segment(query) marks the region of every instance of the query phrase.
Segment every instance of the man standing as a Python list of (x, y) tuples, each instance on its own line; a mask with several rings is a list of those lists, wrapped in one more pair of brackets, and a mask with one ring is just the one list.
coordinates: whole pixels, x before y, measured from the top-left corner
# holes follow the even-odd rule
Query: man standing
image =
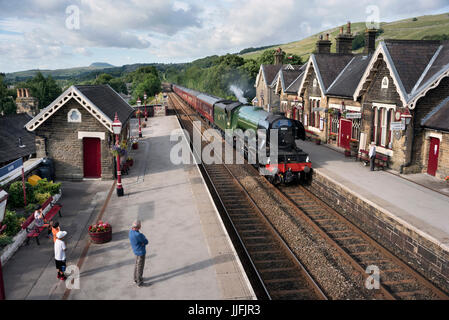
[(148, 241), (144, 235), (139, 231), (141, 227), (141, 220), (136, 220), (133, 224), (131, 229), (129, 233), (129, 237), (130, 241), (133, 251), (136, 256), (136, 260), (134, 272), (134, 282), (140, 287), (143, 282), (143, 278), (142, 278), (145, 261), (146, 250), (145, 247), (148, 243)]
[(370, 170), (373, 171), (374, 171), (375, 164), (376, 150), (376, 146), (374, 142), (371, 142), (369, 151), (370, 165)]

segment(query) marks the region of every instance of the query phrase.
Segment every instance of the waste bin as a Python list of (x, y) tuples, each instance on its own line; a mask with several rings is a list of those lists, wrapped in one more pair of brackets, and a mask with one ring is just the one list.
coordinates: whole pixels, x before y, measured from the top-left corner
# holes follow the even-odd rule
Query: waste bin
[(53, 159), (49, 158), (44, 158), (42, 163), (40, 167), (39, 168), (41, 174), (40, 175), (41, 178), (45, 178), (49, 181), (51, 181), (55, 179), (55, 174), (54, 163)]

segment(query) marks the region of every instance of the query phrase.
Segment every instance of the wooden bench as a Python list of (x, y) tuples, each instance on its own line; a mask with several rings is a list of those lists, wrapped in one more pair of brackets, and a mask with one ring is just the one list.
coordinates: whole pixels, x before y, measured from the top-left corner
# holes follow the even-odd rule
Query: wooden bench
[[(382, 168), (382, 170), (383, 170), (388, 167), (389, 158), (388, 156), (377, 153), (376, 154), (374, 163), (375, 167)], [(366, 165), (370, 164), (369, 151), (361, 149), (358, 154), (358, 159), (361, 161), (365, 162), (365, 166)]]
[[(30, 238), (35, 238), (38, 245), (40, 245), (39, 239), (39, 235), (41, 234), (44, 229), (47, 229), (47, 227), (43, 227), (34, 226), (33, 228), (29, 228), (29, 225), (35, 220), (34, 215), (34, 211), (21, 225), (22, 229), (24, 229), (28, 232), (27, 237), (27, 245)], [(49, 205), (51, 209), (44, 215), (44, 219), (48, 222), (52, 220), (57, 213), (61, 217), (62, 217), (61, 213), (62, 205), (53, 203), (53, 198), (52, 196), (46, 200), (41, 207), (44, 211)]]

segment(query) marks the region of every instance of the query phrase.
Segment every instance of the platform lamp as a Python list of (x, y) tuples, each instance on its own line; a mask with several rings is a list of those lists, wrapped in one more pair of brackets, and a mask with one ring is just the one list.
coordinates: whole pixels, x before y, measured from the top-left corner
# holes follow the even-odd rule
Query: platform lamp
[(138, 117), (139, 127), (139, 138), (143, 137), (142, 136), (141, 127), (141, 112), (139, 106), (140, 108), (141, 104), (140, 96), (137, 101), (138, 109), (136, 113), (137, 117)]
[[(7, 201), (8, 197), (8, 193), (5, 191), (0, 189), (0, 235), (6, 228), (6, 226), (2, 226), (1, 224), (4, 218), (5, 214)], [(0, 260), (0, 300), (4, 300), (6, 299), (4, 285), (1, 258)]]
[(146, 104), (147, 99), (147, 95), (145, 91), (144, 94), (144, 98), (145, 110), (144, 114), (145, 118), (145, 122), (147, 122), (147, 116), (148, 116)]
[(403, 124), (404, 122), (407, 126), (410, 123), (412, 116), (410, 113), (409, 109), (407, 107), (404, 112), (401, 113), (401, 120), (403, 120)]
[[(117, 167), (117, 194), (119, 197), (124, 195), (124, 190), (121, 181), (120, 160), (120, 155), (118, 152), (116, 157)], [(116, 112), (115, 117), (115, 118), (112, 125), (113, 132), (116, 136), (116, 142), (117, 148), (119, 145), (119, 138), (122, 128), (122, 124), (118, 118), (118, 117)]]

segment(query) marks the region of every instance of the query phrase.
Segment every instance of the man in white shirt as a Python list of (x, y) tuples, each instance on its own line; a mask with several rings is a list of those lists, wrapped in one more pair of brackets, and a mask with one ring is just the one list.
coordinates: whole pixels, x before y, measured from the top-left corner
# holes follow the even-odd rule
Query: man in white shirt
[(370, 170), (373, 171), (374, 171), (375, 163), (376, 150), (376, 146), (374, 142), (371, 142), (369, 150), (370, 166)]
[(55, 257), (55, 261), (56, 267), (58, 271), (57, 278), (61, 280), (66, 280), (66, 277), (64, 273), (65, 272), (66, 264), (66, 245), (64, 241), (62, 239), (67, 235), (67, 231), (59, 231), (56, 235), (57, 239), (54, 244)]

